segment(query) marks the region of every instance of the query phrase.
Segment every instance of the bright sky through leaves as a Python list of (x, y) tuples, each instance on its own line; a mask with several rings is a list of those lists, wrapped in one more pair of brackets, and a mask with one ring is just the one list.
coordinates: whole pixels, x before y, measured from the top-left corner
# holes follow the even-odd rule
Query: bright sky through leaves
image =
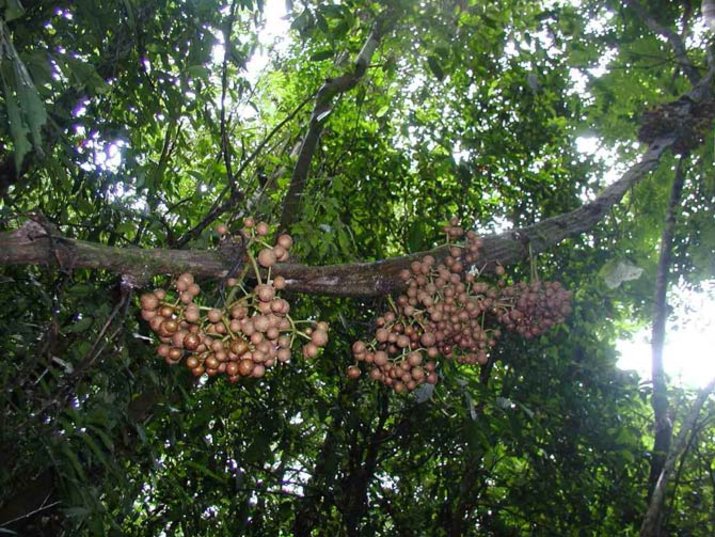
[[(703, 282), (703, 292), (696, 292), (679, 289), (670, 297), (674, 312), (669, 321), (664, 352), (664, 364), (666, 372), (677, 384), (689, 387), (704, 387), (715, 375), (715, 281)], [(651, 360), (650, 329), (643, 329), (634, 334), (630, 340), (624, 339), (619, 342), (618, 349), (621, 355), (617, 365), (623, 369), (637, 371), (643, 380), (649, 380), (651, 376)]]

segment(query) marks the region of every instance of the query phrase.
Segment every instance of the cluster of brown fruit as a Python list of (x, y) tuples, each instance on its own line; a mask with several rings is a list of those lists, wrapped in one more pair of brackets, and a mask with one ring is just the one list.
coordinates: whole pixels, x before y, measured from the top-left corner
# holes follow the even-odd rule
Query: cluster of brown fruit
[[(141, 296), (141, 314), (161, 341), (156, 352), (170, 364), (177, 364), (183, 360), (195, 376), (226, 374), (231, 383), (242, 377), (261, 378), (271, 366), (289, 361), (294, 342), (303, 339), (302, 353), (305, 358), (314, 358), (328, 342), (328, 325), (324, 322), (311, 323), (309, 327), (301, 331), (289, 314), (290, 304), (278, 294), (287, 284), (282, 276), (271, 277), (271, 268), (276, 262), (288, 260), (288, 252), (293, 242), (289, 235), (280, 235), (273, 247), (263, 241), (269, 232), (269, 226), (263, 222), (256, 223), (248, 217), (241, 232), (246, 242), (245, 269), (240, 278), (231, 278), (226, 282), (231, 290), (224, 308), (213, 308), (199, 305), (194, 301), (201, 291), (190, 273), (181, 274), (175, 282), (176, 294), (159, 289)], [(250, 292), (245, 289), (243, 279), (251, 268), (257, 283)], [(216, 228), (220, 235), (227, 235), (228, 229), (223, 225)], [(259, 265), (267, 270), (261, 272)], [(257, 256), (252, 253), (259, 249)]]
[[(452, 219), (444, 229), (448, 241), (466, 239), (462, 245), (452, 244), (445, 259), (439, 264), (431, 254), (413, 263), (399, 274), (406, 286), (405, 291), (391, 305), (393, 309), (377, 319), (374, 337), (371, 342), (356, 341), (352, 348), (354, 359), (365, 364), (370, 378), (383, 383), (399, 393), (411, 391), (424, 382), (437, 383), (436, 360), (442, 358), (468, 364), (487, 364), (491, 350), (502, 333), (496, 322), (525, 335), (533, 336), (563, 320), (570, 310), (570, 294), (557, 283), (520, 284), (508, 288), (504, 279), (505, 271), (502, 266), (495, 267), (493, 272), (499, 277), (495, 284), (480, 280), (480, 271), (467, 270), (478, 261), (482, 240), (473, 232), (464, 232), (457, 219)], [(349, 378), (357, 378), (362, 374), (359, 365), (351, 365), (347, 372)]]
[(560, 282), (545, 282), (537, 281), (530, 284), (521, 282), (502, 290), (498, 315), (498, 320), (509, 330), (514, 331), (528, 339), (541, 335), (555, 325), (564, 322), (566, 317), (571, 313), (571, 292), (563, 288)]

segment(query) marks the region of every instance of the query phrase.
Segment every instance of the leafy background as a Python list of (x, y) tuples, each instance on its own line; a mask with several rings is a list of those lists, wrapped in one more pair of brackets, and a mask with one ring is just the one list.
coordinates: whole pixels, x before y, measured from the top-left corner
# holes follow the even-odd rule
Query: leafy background
[[(261, 40), (268, 8), (259, 0), (22, 2), (0, 1), (2, 61), (0, 224), (3, 230), (16, 228), (33, 213), (68, 237), (125, 247), (206, 248), (217, 242), (204, 218), (217, 206), (229, 224), (248, 214), (277, 222), (315, 93), (326, 79), (344, 73), (387, 3), (399, 13), (357, 86), (338, 97), (322, 132), (295, 224), (296, 258), (311, 265), (374, 260), (428, 248), (438, 241), (443, 220), (455, 214), (482, 233), (525, 225), (573, 209), (604, 188), (605, 162), (576, 150), (578, 136), (594, 136), (625, 166), (638, 156), (638, 119), (646, 108), (678, 98), (689, 86), (668, 45), (620, 2), (450, 1), (288, 1), (288, 39), (274, 45)], [(195, 383), (184, 370), (168, 367), (156, 356), (148, 328), (114, 273), (63, 266), (0, 268), (0, 372), (3, 388), (0, 421), (0, 523), (5, 531), (37, 535), (636, 535), (645, 511), (652, 440), (651, 384), (616, 368), (615, 343), (627, 329), (649, 323), (660, 239), (676, 158), (670, 156), (595, 228), (554, 248), (537, 259), (541, 277), (558, 279), (575, 292), (575, 310), (568, 324), (532, 341), (506, 337), (486, 369), (449, 368), (429, 400), (396, 396), (367, 381), (351, 382), (344, 377), (351, 342), (367, 333), (384, 299), (353, 300), (297, 295), (289, 297), (299, 316), (331, 320), (331, 343), (318, 360), (296, 360), (261, 380), (231, 386), (221, 380)], [(689, 155), (682, 216), (678, 221), (671, 278), (696, 287), (715, 273), (713, 138), (709, 132), (704, 144)], [(708, 401), (669, 492), (665, 535), (707, 536), (715, 531), (714, 406)], [(662, 25), (683, 32), (694, 65), (707, 63), (697, 3), (654, 0), (647, 5)], [(603, 281), (602, 267), (622, 258), (645, 270), (640, 278), (610, 290)], [(673, 387), (669, 395), (676, 429), (689, 408), (693, 393)], [(508, 267), (514, 278), (529, 277), (530, 265)], [(260, 74), (249, 63), (260, 53), (267, 59)], [(218, 293), (217, 282), (205, 280), (201, 288)], [(146, 284), (166, 284), (166, 274)]]

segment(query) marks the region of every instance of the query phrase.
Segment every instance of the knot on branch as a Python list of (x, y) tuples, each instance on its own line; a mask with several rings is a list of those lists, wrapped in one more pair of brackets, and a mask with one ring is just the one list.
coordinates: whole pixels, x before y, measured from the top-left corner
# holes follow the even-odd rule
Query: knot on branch
[(702, 144), (706, 134), (711, 127), (715, 114), (715, 102), (712, 98), (699, 102), (693, 100), (686, 96), (681, 98), (676, 101), (660, 105), (644, 113), (642, 118), (638, 136), (639, 141), (650, 145), (658, 138), (670, 135), (674, 135), (676, 139), (672, 147), (675, 154), (685, 154)]
[(219, 254), (227, 261), (231, 263), (242, 263), (246, 253), (246, 246), (245, 242), (241, 236), (238, 235), (234, 236), (226, 236), (221, 238), (218, 247)]
[(43, 238), (50, 235), (45, 227), (39, 223), (33, 220), (27, 220), (23, 225), (12, 233), (13, 237), (21, 240), (30, 242), (39, 238)]

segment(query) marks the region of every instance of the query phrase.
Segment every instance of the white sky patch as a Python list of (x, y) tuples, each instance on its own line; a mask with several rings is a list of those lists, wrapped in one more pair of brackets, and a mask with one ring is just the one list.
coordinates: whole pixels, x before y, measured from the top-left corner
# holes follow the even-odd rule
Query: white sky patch
[[(290, 42), (289, 36), (290, 26), (287, 16), (285, 0), (267, 0), (264, 7), (264, 25), (258, 32), (258, 46), (246, 64), (246, 78), (254, 87), (261, 76), (269, 65), (271, 57), (287, 52)], [(217, 41), (212, 48), (212, 64), (221, 65), (224, 59), (225, 49), (224, 35), (217, 31), (215, 35)], [(238, 107), (237, 113), (242, 120), (251, 120), (257, 117), (256, 111), (252, 106), (244, 105)], [(228, 94), (225, 104), (228, 108), (232, 108), (234, 104)], [(216, 102), (220, 105), (220, 96)]]
[(582, 97), (585, 101), (589, 103), (593, 100), (593, 96), (587, 90), (588, 83), (590, 78), (597, 78), (601, 77), (607, 73), (609, 65), (617, 55), (616, 48), (607, 50), (601, 57), (597, 65), (591, 68), (582, 69), (574, 67), (570, 68), (569, 75), (572, 85), (570, 93), (574, 93)]
[(697, 17), (693, 23), (688, 36), (686, 38), (686, 46), (688, 50), (695, 49), (704, 49), (708, 46), (707, 42), (709, 31), (704, 22), (702, 17)]
[[(598, 16), (590, 18), (586, 25), (585, 30), (587, 33), (600, 36), (605, 34), (615, 14), (615, 13), (602, 8)], [(580, 4), (580, 2), (573, 2), (576, 4)]]
[[(259, 46), (246, 65), (247, 77), (251, 84), (255, 84), (259, 77), (269, 64), (271, 56), (277, 53), (283, 53), (287, 51), (289, 43), (288, 38), (290, 27), (285, 6), (285, 0), (267, 0), (264, 9), (265, 26), (258, 33)], [(216, 33), (217, 42), (212, 49), (212, 61), (219, 66), (223, 61), (225, 46), (223, 34)]]
[[(715, 279), (704, 283), (702, 292), (678, 288), (669, 299), (674, 309), (674, 316), (670, 318), (666, 330), (666, 339), (663, 358), (665, 372), (676, 385), (691, 388), (702, 388), (715, 376)], [(651, 363), (650, 327), (636, 332), (630, 340), (618, 341), (617, 348), (621, 355), (617, 364), (619, 368), (626, 370), (635, 370), (643, 380), (652, 380)]]
[(82, 164), (80, 167), (86, 171), (91, 171), (97, 168), (117, 174), (122, 163), (122, 149), (126, 146), (126, 142), (122, 140), (117, 140), (109, 142), (101, 140), (96, 136), (85, 139), (79, 152), (91, 154), (91, 160)]
[(469, 159), (470, 155), (469, 151), (462, 148), (460, 143), (457, 140), (452, 151), (452, 156), (456, 163), (458, 164)]

